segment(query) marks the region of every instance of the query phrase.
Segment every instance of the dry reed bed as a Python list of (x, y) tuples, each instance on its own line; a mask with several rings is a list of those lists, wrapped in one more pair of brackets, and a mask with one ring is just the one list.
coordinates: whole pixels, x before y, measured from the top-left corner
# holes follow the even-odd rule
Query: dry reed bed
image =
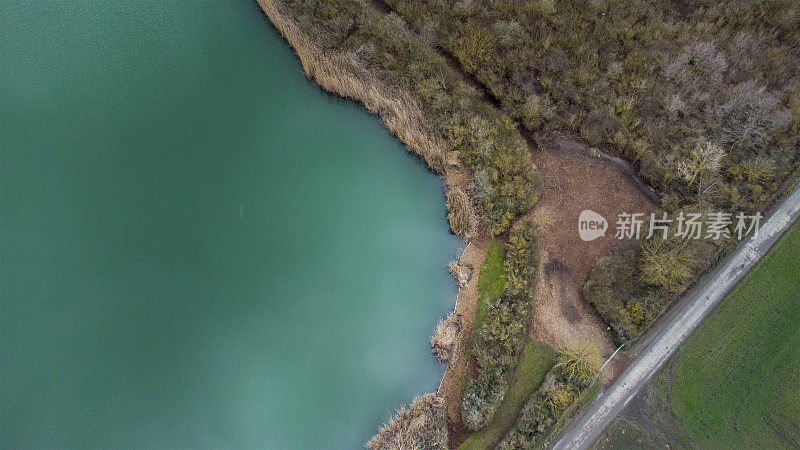
[(296, 22), (277, 5), (268, 0), (256, 0), (271, 21), (295, 50), (302, 64), (307, 77), (313, 79), (323, 88), (338, 95), (359, 101), (371, 112), (379, 115), (390, 131), (398, 136), (410, 149), (421, 157), (431, 169), (440, 174), (445, 174), (449, 165), (456, 162), (456, 155), (450, 152), (447, 145), (429, 125), (418, 100), (400, 88), (389, 86), (360, 64), (352, 53), (344, 53), (325, 51), (317, 45), (304, 33)]

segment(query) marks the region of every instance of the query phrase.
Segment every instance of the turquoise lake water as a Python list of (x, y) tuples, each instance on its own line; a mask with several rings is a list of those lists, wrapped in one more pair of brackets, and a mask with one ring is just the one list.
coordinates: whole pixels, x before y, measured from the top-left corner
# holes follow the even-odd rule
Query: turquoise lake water
[(457, 255), (460, 241), (448, 233), (441, 180), (430, 172), (358, 104), (326, 94), (305, 78), (296, 56), (251, 1), (211, 0), (188, 2), (127, 0), (110, 2), (6, 2), (0, 20), (0, 425), (1, 447), (318, 448), (359, 448), (397, 407), (437, 387), (443, 370), (429, 351), (429, 337), (437, 321), (453, 307), (456, 289), (444, 266)]

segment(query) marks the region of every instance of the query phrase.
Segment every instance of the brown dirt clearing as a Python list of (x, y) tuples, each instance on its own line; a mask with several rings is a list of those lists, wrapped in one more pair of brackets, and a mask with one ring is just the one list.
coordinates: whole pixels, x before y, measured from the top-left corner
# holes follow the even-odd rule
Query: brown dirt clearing
[[(590, 155), (588, 146), (574, 140), (559, 138), (545, 150), (531, 152), (543, 184), (543, 196), (536, 208), (527, 215), (535, 219), (546, 217), (539, 237), (542, 254), (542, 268), (537, 286), (537, 293), (529, 330), (532, 337), (559, 348), (581, 339), (588, 339), (597, 343), (604, 358), (609, 357), (615, 349), (606, 332), (606, 327), (595, 311), (581, 297), (581, 289), (590, 271), (602, 257), (608, 256), (621, 241), (615, 238), (614, 225), (618, 214), (624, 212), (648, 214), (656, 210), (653, 193), (637, 179), (631, 168), (612, 158)], [(609, 228), (604, 236), (589, 242), (582, 241), (578, 233), (578, 215), (587, 209), (597, 212), (608, 220)], [(616, 378), (627, 365), (611, 363), (604, 371), (604, 382)]]

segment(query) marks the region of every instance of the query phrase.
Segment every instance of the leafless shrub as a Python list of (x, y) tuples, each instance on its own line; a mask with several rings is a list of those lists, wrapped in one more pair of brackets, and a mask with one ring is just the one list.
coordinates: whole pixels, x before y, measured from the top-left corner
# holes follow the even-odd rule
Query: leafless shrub
[(755, 64), (753, 56), (762, 51), (763, 38), (754, 36), (754, 35), (745, 31), (740, 31), (732, 40), (730, 44), (730, 54), (735, 55), (731, 62), (731, 70), (735, 79), (745, 79), (751, 75)]
[(431, 342), (431, 347), (434, 354), (440, 362), (445, 363), (451, 361), (452, 357), (455, 353), (458, 341), (458, 336), (462, 326), (462, 319), (460, 314), (452, 311), (446, 318), (440, 321), (437, 326), (435, 333), (432, 337)]
[(673, 119), (678, 117), (683, 114), (685, 114), (687, 106), (680, 94), (676, 93), (667, 97), (665, 105), (667, 111)]
[(779, 99), (771, 93), (763, 86), (752, 80), (741, 83), (733, 88), (730, 93), (727, 102), (716, 108), (714, 112), (715, 117), (722, 126), (725, 143), (741, 149), (759, 148), (770, 141), (773, 133), (789, 125), (791, 121), (791, 113), (780, 105)]
[(501, 47), (516, 47), (524, 44), (524, 41), (526, 36), (525, 32), (519, 22), (515, 20), (509, 21), (499, 21), (495, 23), (493, 27), (498, 43)]
[(473, 266), (466, 264), (462, 264), (458, 261), (451, 261), (448, 265), (448, 269), (451, 274), (455, 279), (459, 287), (461, 288), (465, 287), (471, 278), (473, 273)]
[(399, 449), (447, 449), (448, 444), (447, 421), (444, 399), (438, 395), (431, 393), (415, 399), (408, 409), (404, 408), (399, 409), (395, 416), (382, 426), (378, 434), (365, 444), (368, 449), (392, 450)]
[(723, 82), (725, 70), (729, 67), (727, 61), (723, 53), (719, 51), (713, 42), (698, 42), (686, 46), (678, 56), (666, 65), (665, 74), (668, 79), (676, 83), (685, 94), (687, 99), (702, 104), (708, 101), (711, 96)]
[(692, 151), (690, 155), (680, 160), (677, 165), (677, 171), (680, 176), (691, 185), (703, 178), (710, 178), (719, 174), (722, 159), (725, 155), (724, 150), (718, 144), (709, 141), (701, 140)]
[(711, 42), (699, 42), (686, 46), (676, 59), (667, 65), (666, 70), (667, 77), (676, 81), (685, 82), (695, 77), (706, 77), (719, 78), (727, 68), (728, 64), (724, 54), (718, 51), (716, 45)]

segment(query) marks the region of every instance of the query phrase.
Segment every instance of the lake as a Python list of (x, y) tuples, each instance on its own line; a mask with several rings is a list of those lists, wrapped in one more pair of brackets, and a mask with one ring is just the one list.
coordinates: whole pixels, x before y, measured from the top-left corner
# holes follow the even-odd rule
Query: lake
[(0, 324), (0, 444), (4, 447), (95, 447), (360, 448), (396, 408), (437, 387), (444, 369), (430, 353), (429, 339), (437, 321), (452, 309), (457, 290), (444, 265), (457, 255), (461, 242), (448, 232), (441, 179), (430, 172), (358, 104), (329, 95), (307, 80), (294, 53), (251, 1), (207, 0), (187, 3), (133, 0), (102, 2), (11, 1), (0, 18), (2, 57), (0, 68)]

